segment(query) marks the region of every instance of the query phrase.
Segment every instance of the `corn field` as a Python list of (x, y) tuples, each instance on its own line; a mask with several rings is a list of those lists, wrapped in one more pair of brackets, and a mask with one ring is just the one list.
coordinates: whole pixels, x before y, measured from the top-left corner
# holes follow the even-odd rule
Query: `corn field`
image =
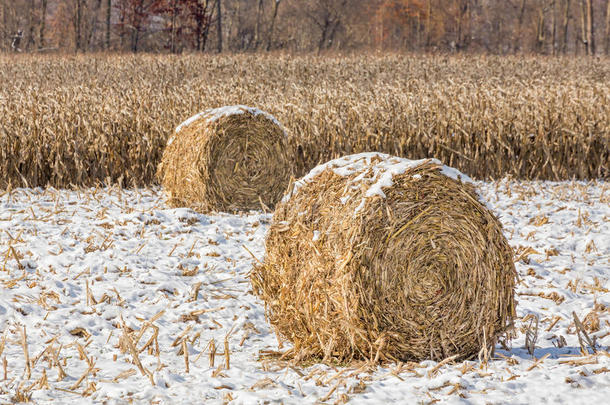
[(610, 60), (533, 57), (379, 55), (330, 57), (270, 55), (209, 56), (204, 55), (170, 56), (137, 55), (52, 56), (0, 55), (0, 188), (45, 186), (64, 187), (109, 183), (138, 187), (156, 182), (155, 173), (169, 135), (180, 122), (203, 109), (233, 104), (248, 104), (265, 110), (275, 115), (290, 133), (297, 174), (301, 175), (320, 162), (346, 154), (367, 151), (378, 151), (414, 159), (434, 157), (476, 178), (486, 179), (510, 176), (527, 179), (577, 179), (608, 178), (610, 170)]

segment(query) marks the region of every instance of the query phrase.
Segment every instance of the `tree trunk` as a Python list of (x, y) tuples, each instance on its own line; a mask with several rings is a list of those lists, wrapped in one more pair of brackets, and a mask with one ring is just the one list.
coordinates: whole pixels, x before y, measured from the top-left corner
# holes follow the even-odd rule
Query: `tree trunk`
[(0, 30), (0, 51), (5, 50), (4, 45), (6, 42), (7, 37), (6, 30), (7, 32), (6, 10), (6, 5), (4, 1), (0, 1), (0, 22), (2, 25), (3, 30)]
[(461, 45), (462, 39), (462, 31), (463, 17), (462, 6), (460, 2), (459, 6), (460, 8), (458, 11), (457, 31), (456, 40), (456, 46), (458, 50), (461, 48), (462, 44)]
[(217, 4), (217, 30), (218, 40), (217, 47), (218, 53), (222, 53), (222, 47), (223, 49), (222, 42), (222, 11), (221, 0), (216, 0)]
[(41, 3), (41, 18), (39, 36), (39, 48), (44, 48), (45, 44), (45, 30), (46, 26), (47, 4), (47, 0), (42, 0)]
[(137, 53), (139, 49), (140, 31), (140, 24), (139, 22), (135, 22), (133, 29), (131, 50), (133, 53)]
[(605, 34), (605, 51), (606, 55), (610, 55), (610, 0), (606, 0), (607, 2), (606, 13)]
[[(131, 27), (132, 31), (131, 40), (131, 51), (136, 54), (138, 50), (139, 34), (140, 29), (139, 24), (138, 17), (133, 16), (133, 26)], [(134, 9), (136, 15), (139, 15), (138, 9), (136, 5), (135, 11)]]
[(326, 48), (329, 49), (333, 44), (335, 40), (336, 34), (341, 24), (341, 19), (337, 18), (334, 23), (328, 36), (326, 43)]
[(25, 46), (26, 51), (32, 47), (30, 46), (35, 44), (35, 38), (34, 40), (35, 35), (34, 16), (35, 12), (34, 5), (34, 0), (29, 0), (28, 15), (28, 23), (27, 36)]
[(266, 51), (269, 51), (272, 45), (273, 35), (275, 25), (276, 17), (277, 19), (278, 10), (281, 0), (275, 0), (275, 2), (269, 30), (268, 34)]
[(328, 16), (327, 16), (322, 27), (322, 30), (320, 39), (318, 45), (318, 54), (320, 54), (323, 48), (326, 38), (326, 37), (330, 22), (329, 21)]
[(426, 48), (430, 48), (431, 38), (431, 12), (432, 14), (431, 0), (427, 0), (427, 7), (425, 25), (425, 34), (426, 42), (425, 44)]
[(91, 21), (89, 29), (89, 33), (87, 35), (86, 46), (86, 50), (90, 49), (93, 38), (97, 29), (98, 17), (99, 11), (101, 10), (102, 0), (96, 0), (95, 5), (92, 11), (91, 16)]
[(197, 0), (195, 8), (195, 48), (197, 52), (201, 52), (201, 47), (203, 36), (204, 27), (203, 26), (203, 16), (201, 0)]
[(539, 10), (539, 16), (537, 25), (537, 29), (536, 48), (537, 52), (541, 52), (543, 49), (545, 39), (544, 32), (544, 23), (545, 25), (544, 16), (544, 11), (541, 7)]
[(422, 45), (421, 42), (421, 17), (420, 13), (417, 13), (416, 18), (416, 37), (417, 49), (418, 51), (421, 50)]
[(526, 1), (522, 0), (519, 13), (518, 19), (517, 30), (515, 34), (514, 41), (514, 51), (516, 52), (520, 50), (521, 48), (521, 36), (525, 11)]
[[(214, 11), (215, 4), (211, 4), (209, 0), (205, 0), (203, 14), (198, 17), (201, 23), (201, 27), (199, 28), (201, 31), (200, 52), (205, 52), (206, 47), (211, 23), (211, 18)], [(208, 7), (211, 5), (211, 9), (208, 16)]]
[(172, 4), (171, 28), (170, 39), (170, 49), (171, 53), (176, 53), (176, 42), (175, 44), (176, 36), (176, 1), (178, 0), (174, 0)]
[(239, 50), (243, 49), (242, 44), (240, 33), (241, 21), (241, 2), (238, 1), (233, 12), (230, 17), (227, 18), (228, 22), (228, 26), (225, 27), (225, 31), (227, 32), (227, 48), (230, 49), (232, 47)]
[(82, 8), (82, 0), (76, 0), (76, 7), (75, 30), (75, 47), (77, 52), (82, 49), (81, 48), (81, 36)]
[(119, 34), (120, 50), (123, 50), (125, 45), (125, 32), (126, 34), (125, 25), (125, 14), (124, 10), (120, 10), (119, 25), (120, 29), (119, 30)]
[(202, 52), (205, 51), (207, 42), (209, 35), (210, 24), (206, 24), (203, 35), (202, 40)]
[(587, 28), (587, 21), (586, 0), (581, 0), (581, 36), (582, 42), (584, 46), (586, 56), (587, 55), (589, 55), (590, 50), (588, 41)]
[(139, 45), (140, 29), (138, 28), (137, 27), (134, 31), (134, 33), (132, 43), (132, 51), (133, 53), (137, 53), (139, 49), (138, 47)]
[(596, 51), (595, 47), (594, 24), (594, 13), (592, 0), (586, 0), (587, 10), (587, 37), (589, 53), (591, 55), (595, 55)]
[(133, 18), (133, 24), (132, 31), (133, 29), (132, 42), (132, 52), (136, 54), (139, 50), (139, 45), (141, 32), (144, 30), (145, 18), (144, 0), (139, 0), (134, 10), (135, 14)]
[(260, 32), (261, 20), (263, 12), (263, 0), (258, 0), (258, 4), (257, 8), (255, 25), (254, 38), (253, 43), (254, 49), (258, 49), (260, 41)]
[(112, 4), (112, 0), (107, 0), (106, 15), (106, 22), (105, 43), (105, 49), (108, 50), (110, 49), (110, 32), (111, 22)]
[(568, 37), (568, 32), (570, 16), (569, 12), (570, 8), (570, 0), (565, 0), (565, 4), (563, 20), (563, 36), (562, 49), (562, 53), (565, 54), (567, 53)]
[(556, 1), (554, 0), (550, 2), (553, 9), (553, 13), (551, 15), (552, 20), (551, 23), (551, 43), (552, 51), (553, 55), (557, 55), (557, 12)]
[(474, 7), (470, 4), (469, 0), (466, 0), (465, 5), (465, 20), (467, 25), (466, 28), (467, 29), (465, 38), (462, 39), (463, 43), (462, 45), (465, 49), (469, 47), (473, 36), (473, 30), (472, 15)]

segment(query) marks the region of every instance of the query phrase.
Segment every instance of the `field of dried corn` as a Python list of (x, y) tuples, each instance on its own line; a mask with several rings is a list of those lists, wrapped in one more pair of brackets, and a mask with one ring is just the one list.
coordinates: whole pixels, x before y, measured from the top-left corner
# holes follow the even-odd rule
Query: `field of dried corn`
[(248, 104), (271, 112), (284, 124), (291, 136), (298, 176), (316, 164), (341, 155), (363, 151), (380, 151), (411, 158), (435, 157), (478, 179), (498, 178), (507, 175), (524, 179), (578, 179), (607, 178), (610, 172), (610, 60), (515, 57), (380, 55), (320, 58), (309, 56), (117, 56), (54, 56), (0, 55), (0, 188), (47, 185), (59, 187), (105, 183), (140, 186), (154, 184), (157, 166), (168, 136), (180, 122), (203, 109), (231, 104)]

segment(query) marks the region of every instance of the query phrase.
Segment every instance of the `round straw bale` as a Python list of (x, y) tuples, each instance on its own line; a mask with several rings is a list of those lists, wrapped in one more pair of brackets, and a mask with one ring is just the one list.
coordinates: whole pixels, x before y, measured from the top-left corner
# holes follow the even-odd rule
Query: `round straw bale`
[(217, 211), (236, 211), (259, 209), (264, 206), (271, 208), (279, 201), (289, 183), (292, 172), (288, 151), (285, 131), (276, 119), (269, 114), (254, 108), (238, 105), (208, 110), (194, 116), (178, 126), (174, 134), (168, 141), (158, 172), (161, 183), (168, 195), (168, 203), (175, 207), (187, 206), (202, 212)]
[(365, 153), (337, 159), (317, 167), (294, 185), (277, 206), (266, 240), (266, 258), (250, 274), (255, 293), (265, 301), (267, 317), (279, 335), (294, 344), (284, 355), (297, 360), (308, 358), (344, 361), (359, 359), (378, 361), (440, 360), (452, 356), (458, 359), (471, 358), (492, 345), (498, 336), (507, 330), (515, 315), (514, 287), (516, 274), (511, 249), (494, 214), (481, 203), (470, 178), (434, 159), (413, 161), (377, 153)]

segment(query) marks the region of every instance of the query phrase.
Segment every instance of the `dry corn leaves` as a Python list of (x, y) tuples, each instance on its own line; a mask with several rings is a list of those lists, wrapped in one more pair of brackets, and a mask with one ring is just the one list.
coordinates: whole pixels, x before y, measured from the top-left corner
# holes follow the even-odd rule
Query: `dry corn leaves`
[(536, 226), (538, 226), (538, 227), (546, 224), (549, 222), (549, 218), (545, 215), (541, 215), (531, 218), (528, 224)]
[[(0, 56), (0, 113), (5, 131), (0, 135), (0, 187), (52, 185), (62, 187), (110, 182), (122, 185), (152, 184), (166, 141), (176, 124), (207, 107), (240, 103), (254, 105), (275, 115), (295, 137), (290, 139), (298, 178), (318, 163), (349, 153), (374, 150), (414, 158), (433, 156), (467, 174), (481, 178), (499, 178), (508, 173), (518, 178), (553, 179), (586, 179), (607, 176), (607, 143), (610, 90), (606, 60), (550, 59), (529, 57), (420, 55), (416, 59), (395, 55), (324, 57), (285, 55), (260, 56), (240, 55), (112, 55), (80, 56), (72, 57), (28, 55)], [(158, 86), (160, 70), (163, 74), (164, 86)], [(526, 198), (532, 193), (513, 191)]]

